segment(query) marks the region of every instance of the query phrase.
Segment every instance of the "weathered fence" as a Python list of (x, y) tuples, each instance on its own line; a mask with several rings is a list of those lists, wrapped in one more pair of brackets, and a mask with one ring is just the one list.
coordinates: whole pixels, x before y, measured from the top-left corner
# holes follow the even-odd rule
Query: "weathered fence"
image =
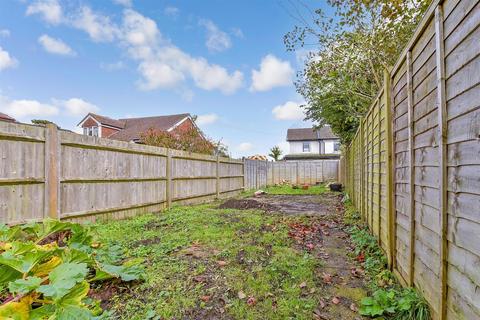
[(364, 119), (353, 141), (345, 153), (346, 182), (347, 192), (387, 254), (392, 268), (405, 285), (415, 286), (422, 292), (432, 308), (434, 319), (480, 319), (480, 21), (480, 2), (476, 0), (448, 0), (434, 2), (396, 64), (385, 76), (384, 85)]
[(144, 212), (159, 212), (173, 202), (184, 203), (199, 202), (234, 195), (243, 189), (243, 161), (197, 154), (80, 135), (58, 129), (53, 124), (46, 127), (12, 123), (0, 122), (0, 223), (12, 224), (41, 219), (48, 217), (73, 220), (94, 220), (99, 216), (112, 219), (127, 217)]
[(314, 184), (322, 182), (338, 180), (339, 170), (339, 160), (323, 160), (301, 161), (279, 161), (275, 162), (271, 161), (251, 160), (245, 159), (245, 189), (256, 189), (280, 183), (284, 181), (297, 184)]

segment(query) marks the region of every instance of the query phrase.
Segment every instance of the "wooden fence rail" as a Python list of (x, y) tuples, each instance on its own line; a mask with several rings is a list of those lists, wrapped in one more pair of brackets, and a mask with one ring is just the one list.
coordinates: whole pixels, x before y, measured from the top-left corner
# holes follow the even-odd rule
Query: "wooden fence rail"
[(421, 291), (431, 306), (434, 319), (480, 319), (480, 39), (480, 2), (475, 0), (434, 1), (395, 66), (385, 74), (384, 85), (372, 105), (344, 156), (342, 165), (346, 170), (344, 178), (348, 194), (389, 258), (389, 264), (403, 284), (416, 287)]
[(243, 161), (197, 154), (80, 135), (57, 129), (56, 125), (36, 126), (23, 124), (0, 122), (0, 223), (17, 224), (22, 222), (39, 220), (48, 217), (80, 221), (94, 221), (98, 217), (113, 219), (123, 218), (146, 212), (158, 212), (174, 203), (194, 203), (234, 195), (243, 190)]

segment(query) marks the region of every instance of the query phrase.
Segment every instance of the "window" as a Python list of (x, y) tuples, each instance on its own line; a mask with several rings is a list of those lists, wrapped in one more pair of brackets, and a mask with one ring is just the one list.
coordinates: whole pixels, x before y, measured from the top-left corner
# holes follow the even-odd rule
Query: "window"
[(88, 128), (86, 127), (83, 128), (83, 133), (84, 135), (88, 135)]
[(99, 133), (98, 127), (93, 127), (93, 136), (99, 137), (97, 136), (99, 136), (98, 132)]
[(303, 152), (310, 152), (310, 142), (303, 142)]
[(340, 150), (340, 142), (334, 142), (334, 151), (337, 152)]

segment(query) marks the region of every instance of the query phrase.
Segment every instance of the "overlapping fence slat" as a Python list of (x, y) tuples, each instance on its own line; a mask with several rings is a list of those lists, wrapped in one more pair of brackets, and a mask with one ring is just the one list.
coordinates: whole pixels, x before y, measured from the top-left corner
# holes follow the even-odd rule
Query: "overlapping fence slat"
[(0, 122), (0, 223), (14, 224), (51, 217), (79, 221), (94, 221), (97, 217), (116, 219), (127, 217), (145, 212), (158, 212), (172, 203), (195, 203), (233, 195), (243, 190), (244, 181), (242, 160), (222, 158), (124, 142), (80, 135), (60, 130), (51, 124), (46, 127), (12, 123)]
[(411, 40), (393, 68), (388, 72), (384, 85), (364, 119), (354, 139), (345, 152), (346, 188), (353, 202), (389, 257), (390, 265), (402, 283), (416, 287), (421, 291), (431, 306), (434, 319), (480, 319), (480, 206), (480, 40), (480, 2), (476, 0), (437, 0), (430, 7)]

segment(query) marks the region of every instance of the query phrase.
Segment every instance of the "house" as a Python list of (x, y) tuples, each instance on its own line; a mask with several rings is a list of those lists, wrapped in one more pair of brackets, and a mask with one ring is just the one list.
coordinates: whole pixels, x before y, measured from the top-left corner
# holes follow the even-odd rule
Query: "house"
[(11, 117), (6, 114), (0, 112), (0, 121), (11, 122), (16, 122), (16, 120), (15, 119)]
[(118, 119), (114, 119), (92, 113), (88, 113), (77, 126), (83, 128), (83, 134), (86, 135), (108, 138), (122, 141), (140, 143), (142, 134), (150, 129), (165, 131), (174, 133), (183, 130), (188, 130), (195, 129), (202, 133), (197, 126), (189, 113), (171, 115), (148, 117), (134, 118)]
[(287, 141), (289, 144), (290, 153), (284, 157), (284, 160), (300, 160), (315, 159), (338, 158), (340, 154), (340, 139), (335, 135), (334, 135), (329, 126), (325, 126), (319, 129), (311, 128), (300, 128), (288, 129), (287, 134)]

